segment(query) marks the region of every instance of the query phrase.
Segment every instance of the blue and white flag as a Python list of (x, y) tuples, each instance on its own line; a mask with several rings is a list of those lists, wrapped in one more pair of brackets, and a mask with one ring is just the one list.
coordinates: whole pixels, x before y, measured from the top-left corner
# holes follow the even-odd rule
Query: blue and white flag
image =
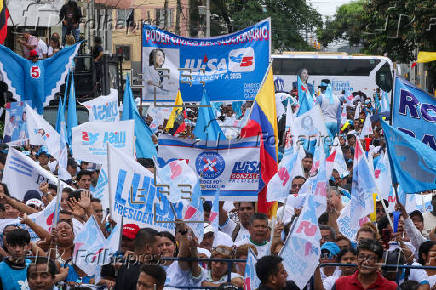
[(313, 103), (313, 99), (309, 92), (307, 88), (303, 85), (299, 76), (297, 76), (298, 96), (299, 105), (299, 109), (297, 113), (297, 117), (299, 117), (306, 112), (311, 110), (314, 104)]
[(65, 77), (73, 64), (73, 60), (82, 42), (80, 42), (61, 50), (48, 59), (39, 60), (35, 63), (20, 56), (5, 46), (0, 45), (0, 71), (3, 75), (3, 80), (8, 86), (14, 97), (18, 101), (31, 100), (33, 108), (37, 110), (38, 114), (43, 114), (43, 106), (49, 105), (49, 101), (53, 99), (56, 93), (60, 91), (60, 86), (65, 83)]
[[(59, 211), (56, 211), (56, 206), (57, 206), (56, 202), (59, 201), (60, 203), (60, 198), (58, 201), (55, 197), (42, 211), (35, 213), (29, 215), (28, 218), (32, 220), (39, 226), (40, 226), (45, 230), (49, 232), (50, 232), (52, 228), (57, 226), (53, 223), (58, 220), (59, 220), (58, 215), (59, 217)], [(54, 216), (57, 215), (57, 217)]]
[(256, 257), (251, 249), (249, 248), (246, 265), (245, 264), (244, 283), (244, 290), (256, 290), (259, 286), (261, 282), (257, 276), (255, 266), (257, 262)]
[(378, 193), (380, 197), (387, 200), (389, 196), (389, 192), (391, 191), (392, 187), (392, 180), (391, 171), (390, 167), (388, 154), (382, 153), (376, 165), (375, 170), (376, 186), (377, 184)]
[(317, 184), (313, 193), (307, 195), (301, 214), (295, 225), (294, 231), (290, 233), (279, 255), (283, 258), (283, 264), (288, 274), (288, 279), (294, 281), (298, 287), (303, 288), (311, 278), (319, 262), (320, 252), (320, 243), (321, 235), (318, 224), (318, 218), (326, 210), (326, 187), (327, 181), (325, 177), (325, 162), (322, 162), (324, 165), (321, 166)]
[(354, 240), (358, 230), (361, 224), (368, 214), (374, 211), (373, 193), (377, 193), (377, 188), (375, 178), (373, 173), (371, 170), (362, 148), (360, 142), (356, 142), (353, 164), (353, 176), (351, 192), (351, 200), (342, 211), (340, 216), (337, 220), (338, 227), (342, 234), (352, 240)]
[(30, 145), (43, 145), (47, 147), (49, 153), (55, 158), (59, 156), (60, 148), (60, 136), (58, 132), (40, 115), (29, 106), (26, 106), (27, 129), (29, 138)]
[(201, 201), (201, 194), (200, 185), (198, 181), (192, 191), (191, 200), (186, 208), (184, 216), (184, 220), (192, 222), (187, 224), (192, 230), (194, 234), (197, 238), (200, 243), (203, 239), (204, 233), (204, 213), (203, 204)]
[(184, 194), (188, 189), (192, 189), (198, 182), (198, 177), (196, 173), (187, 164), (186, 160), (176, 160), (170, 162), (162, 168), (158, 169), (157, 173), (159, 180), (159, 184), (164, 184), (169, 186), (168, 191), (169, 191), (168, 198), (169, 202), (179, 202), (182, 198), (187, 196)]
[(292, 155), (288, 155), (284, 157), (281, 161), (279, 165), (278, 172), (273, 175), (267, 186), (267, 201), (270, 202), (278, 201), (282, 202), (289, 196), (292, 182), (293, 179), (297, 170), (293, 169), (299, 166), (301, 167), (301, 163), (297, 162), (297, 158), (300, 150), (295, 150)]
[(68, 107), (66, 129), (67, 127), (67, 141), (70, 146), (72, 143), (72, 132), (73, 128), (77, 127), (78, 123), (77, 117), (76, 102), (75, 88), (74, 79), (73, 75), (71, 75), (71, 80), (70, 91), (68, 99)]
[(222, 131), (216, 119), (210, 103), (210, 101), (205, 89), (203, 91), (203, 96), (200, 105), (202, 106), (198, 108), (198, 116), (195, 129), (193, 131), (194, 136), (201, 140), (215, 141), (218, 140), (224, 140), (227, 138)]
[[(133, 157), (128, 155), (111, 145), (108, 145), (108, 165), (109, 199), (112, 219), (117, 223), (121, 223), (122, 216), (124, 224), (134, 223), (141, 227), (149, 227), (161, 231), (166, 230), (174, 233), (175, 227), (175, 223), (168, 223), (168, 221), (174, 222), (176, 218), (180, 220), (183, 216), (184, 204), (180, 201), (171, 205), (168, 199), (167, 187), (162, 186), (158, 186), (158, 182), (154, 180), (153, 174), (136, 161)], [(195, 190), (191, 189), (192, 195)]]
[(395, 83), (393, 103), (392, 122), (393, 127), (421, 141), (425, 144), (436, 150), (436, 98), (430, 95), (403, 79), (396, 76)]
[(32, 159), (21, 152), (11, 147), (9, 150), (4, 169), (2, 182), (7, 185), (11, 196), (16, 198), (21, 201), (28, 190), (33, 190), (38, 189), (41, 183), (46, 182), (56, 185), (58, 184), (57, 178), (50, 172), (41, 167), (38, 162), (33, 161)]
[(114, 122), (119, 121), (118, 93), (118, 90), (112, 89), (111, 87), (109, 95), (101, 96), (91, 100), (81, 103), (84, 106), (88, 109), (89, 113), (89, 122), (98, 121), (110, 122)]
[(380, 109), (381, 111), (379, 112), (389, 112), (391, 110), (390, 105), (390, 98), (388, 94), (388, 93), (382, 90), (381, 92)]
[(104, 250), (107, 244), (106, 239), (100, 229), (94, 217), (95, 216), (91, 216), (77, 235), (74, 239), (73, 264), (74, 264), (88, 275), (92, 276), (97, 274), (98, 266), (103, 264), (105, 259), (104, 255), (105, 251)]
[(399, 184), (405, 193), (416, 193), (424, 191), (436, 189), (436, 155), (434, 151), (417, 139), (413, 138), (397, 129), (393, 128), (383, 121), (381, 121), (383, 132), (386, 138), (386, 140), (391, 167), (393, 183), (395, 184)]
[(135, 103), (130, 85), (129, 76), (126, 80), (126, 85), (123, 98), (123, 111), (121, 119), (122, 121), (129, 120), (134, 120), (135, 124), (135, 154), (137, 158), (153, 158), (153, 156), (157, 156), (157, 152), (156, 147), (152, 139), (152, 132), (140, 115)]

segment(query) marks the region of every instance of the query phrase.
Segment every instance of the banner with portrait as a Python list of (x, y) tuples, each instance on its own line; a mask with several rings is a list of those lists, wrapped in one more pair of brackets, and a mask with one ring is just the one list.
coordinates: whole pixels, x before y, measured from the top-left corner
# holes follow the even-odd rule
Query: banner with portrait
[(222, 36), (210, 38), (185, 38), (146, 24), (142, 28), (142, 48), (143, 100), (174, 100), (180, 88), (183, 101), (201, 101), (203, 86), (207, 87), (209, 97), (212, 101), (227, 100), (254, 100), (270, 62), (271, 44), (271, 24), (269, 18), (238, 32)]
[(28, 139), (29, 137), (27, 131), (26, 122), (26, 118), (25, 105), (27, 104), (31, 107), (31, 102), (29, 99), (28, 101), (14, 102), (7, 103), (5, 106), (6, 111), (5, 116), (5, 121), (3, 133), (3, 143), (14, 142), (14, 141)]

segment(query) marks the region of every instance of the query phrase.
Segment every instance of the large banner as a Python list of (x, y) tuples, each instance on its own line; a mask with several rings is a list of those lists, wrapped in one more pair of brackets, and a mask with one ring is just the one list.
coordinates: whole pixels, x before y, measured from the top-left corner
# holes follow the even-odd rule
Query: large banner
[(167, 135), (159, 137), (159, 149), (158, 153), (159, 157), (166, 161), (178, 159), (183, 159), (188, 160), (188, 165), (199, 175), (201, 188), (202, 192), (202, 196), (212, 200), (214, 196), (215, 191), (221, 187), (220, 200), (235, 201), (257, 201), (260, 172), (260, 137), (245, 138), (238, 140), (226, 140), (218, 142), (210, 142), (177, 138), (172, 136)]
[[(144, 100), (153, 100), (156, 89), (156, 100), (174, 100), (180, 87), (183, 101), (200, 101), (204, 83), (211, 100), (254, 100), (269, 65), (271, 46), (271, 26), (270, 19), (266, 19), (248, 28), (228, 35), (211, 38), (185, 38), (149, 25), (144, 24), (142, 28), (142, 48), (143, 96)], [(179, 72), (179, 68), (185, 70)]]
[(165, 230), (172, 232), (174, 235), (175, 225), (175, 218), (180, 219), (183, 217), (184, 206), (182, 202), (170, 203), (166, 194), (155, 186), (156, 183), (153, 174), (134, 160), (134, 158), (109, 145), (109, 164), (102, 166), (109, 169), (108, 174), (112, 219), (116, 222), (120, 224), (123, 216), (123, 224), (135, 223), (141, 228), (150, 227), (160, 231)]
[(107, 149), (106, 142), (121, 150), (130, 156), (133, 156), (134, 152), (134, 120), (115, 122), (88, 122), (72, 129), (72, 145), (73, 157), (79, 160), (103, 164), (106, 163)]
[(4, 129), (3, 134), (3, 142), (6, 143), (29, 138), (27, 131), (26, 122), (26, 114), (25, 110), (26, 104), (31, 106), (31, 100), (21, 102), (11, 102), (6, 104), (5, 107), (6, 108)]
[(29, 157), (18, 151), (10, 147), (3, 174), (3, 178), (2, 182), (7, 185), (11, 195), (21, 201), (28, 190), (32, 190), (39, 189), (39, 185), (44, 182), (46, 182), (57, 185), (57, 178), (50, 172), (41, 167), (38, 163), (34, 161)]
[(407, 134), (421, 141), (425, 144), (436, 150), (436, 98), (419, 89), (412, 84), (396, 76), (395, 83), (395, 87), (393, 105), (393, 127), (398, 129)]
[(99, 97), (83, 103), (81, 104), (88, 109), (89, 113), (89, 122), (97, 121), (112, 122), (119, 121), (118, 95), (118, 90), (110, 89), (110, 94), (105, 96), (101, 96)]

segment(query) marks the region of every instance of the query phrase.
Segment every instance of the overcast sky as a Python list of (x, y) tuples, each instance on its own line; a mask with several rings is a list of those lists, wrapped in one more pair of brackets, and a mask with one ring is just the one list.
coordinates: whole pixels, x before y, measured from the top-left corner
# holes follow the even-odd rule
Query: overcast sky
[(336, 13), (336, 9), (343, 4), (348, 3), (353, 1), (350, 0), (308, 0), (306, 1), (312, 4), (312, 5), (321, 15), (326, 16), (332, 16)]

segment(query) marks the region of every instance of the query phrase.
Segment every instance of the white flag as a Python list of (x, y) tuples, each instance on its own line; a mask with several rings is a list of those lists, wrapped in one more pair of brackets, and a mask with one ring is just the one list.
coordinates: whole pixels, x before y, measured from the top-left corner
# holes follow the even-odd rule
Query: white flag
[[(108, 144), (108, 178), (111, 206), (112, 219), (117, 223), (121, 223), (121, 218), (124, 217), (123, 224), (133, 223), (137, 224), (141, 227), (150, 227), (159, 230), (166, 230), (174, 233), (175, 227), (174, 220), (183, 218), (183, 211), (184, 207), (182, 202), (170, 203), (168, 199), (168, 194), (169, 188), (164, 186), (157, 187), (158, 181), (155, 181), (152, 173), (137, 162), (133, 157), (128, 155), (120, 150)], [(185, 191), (189, 191), (189, 188), (184, 188)]]
[(27, 104), (26, 109), (27, 127), (29, 139), (31, 145), (45, 145), (52, 156), (56, 158), (59, 156), (60, 148), (60, 136), (58, 132), (41, 116), (29, 106)]
[[(128, 121), (112, 122), (90, 122), (84, 123), (79, 126), (73, 128), (72, 146), (73, 156), (75, 159), (102, 164), (106, 162), (106, 143), (109, 143), (130, 156), (134, 155), (134, 144), (135, 139), (134, 132), (134, 120), (126, 120)], [(137, 138), (141, 138), (141, 136), (137, 136)]]
[(43, 168), (36, 162), (22, 153), (10, 147), (3, 173), (3, 182), (8, 186), (11, 196), (15, 197), (20, 200), (23, 200), (25, 193), (29, 190), (38, 190), (41, 183), (46, 182), (57, 185), (57, 178), (50, 172)]
[(89, 122), (99, 121), (106, 122), (114, 122), (119, 121), (118, 93), (118, 90), (110, 89), (110, 94), (105, 96), (101, 96), (86, 102), (80, 103), (87, 108), (89, 112)]
[(373, 134), (372, 126), (371, 123), (370, 119), (371, 115), (369, 114), (368, 114), (365, 119), (364, 123), (364, 127), (363, 128), (360, 137), (360, 139), (364, 139), (365, 137), (365, 136)]

